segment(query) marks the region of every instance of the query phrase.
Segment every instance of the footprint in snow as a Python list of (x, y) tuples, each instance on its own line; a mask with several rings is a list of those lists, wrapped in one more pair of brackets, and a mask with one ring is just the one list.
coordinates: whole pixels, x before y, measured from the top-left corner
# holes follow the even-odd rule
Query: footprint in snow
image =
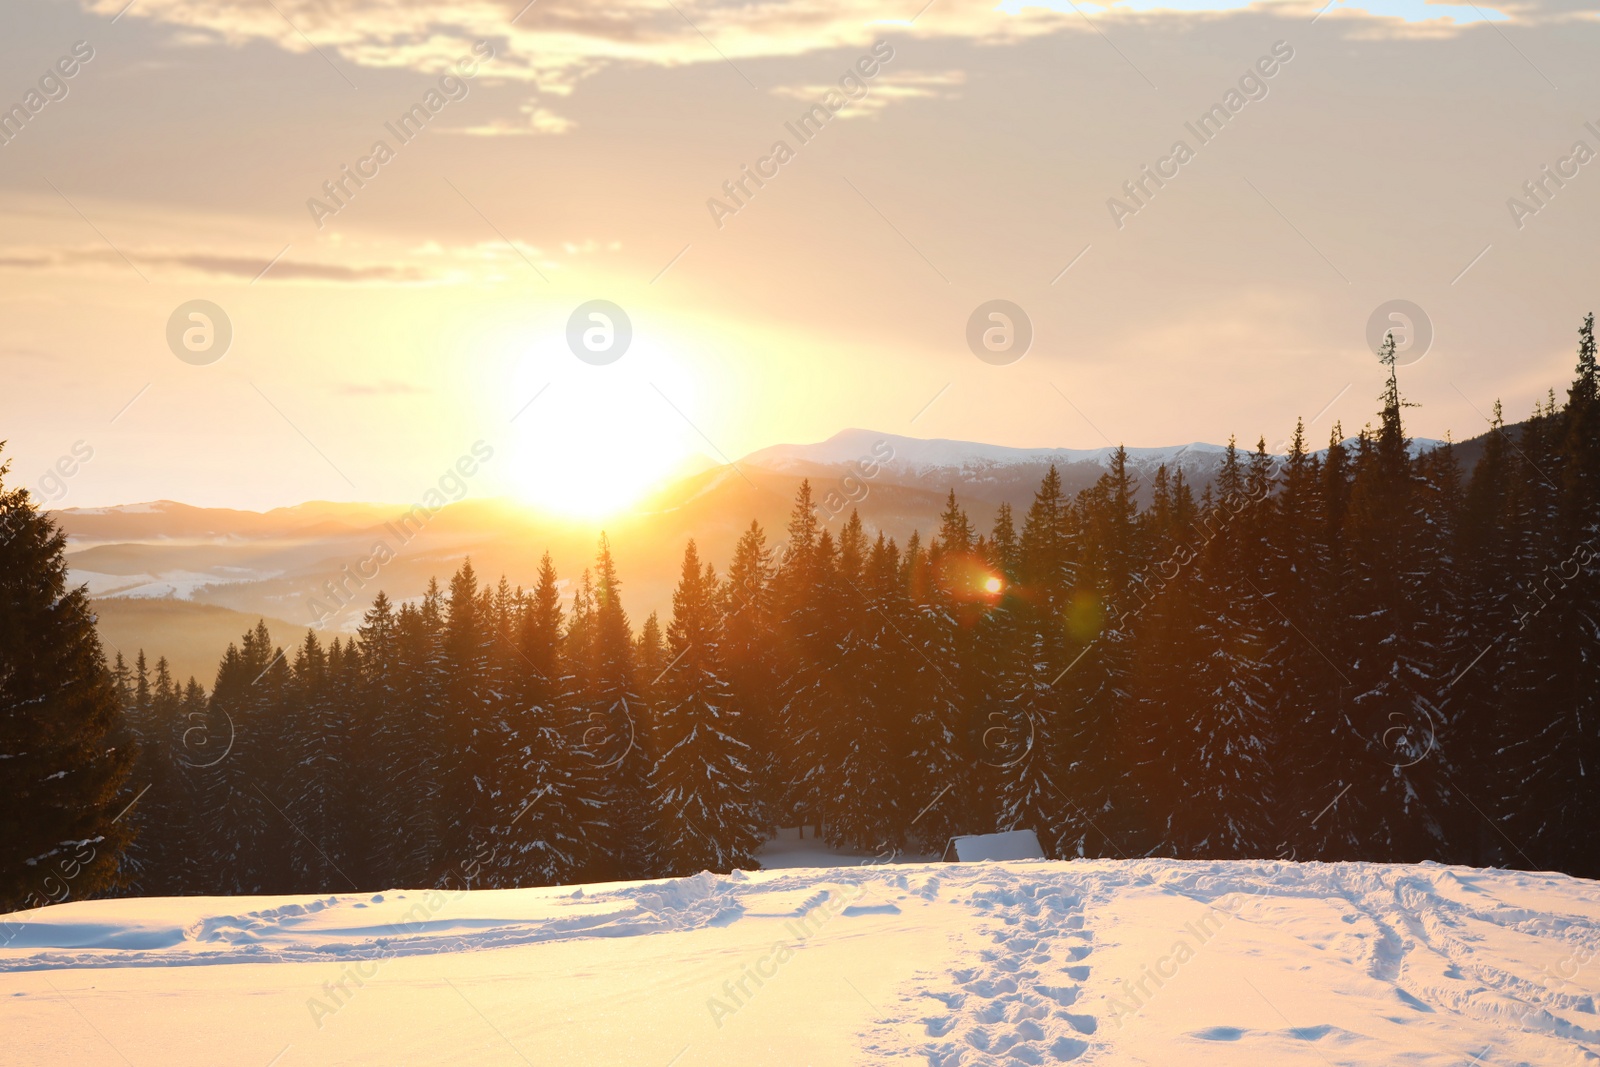
[(1089, 1046), (1083, 1041), (1075, 1038), (1063, 1037), (1056, 1040), (1050, 1047), (1051, 1054), (1060, 1062), (1065, 1062), (1077, 1059), (1087, 1051)]

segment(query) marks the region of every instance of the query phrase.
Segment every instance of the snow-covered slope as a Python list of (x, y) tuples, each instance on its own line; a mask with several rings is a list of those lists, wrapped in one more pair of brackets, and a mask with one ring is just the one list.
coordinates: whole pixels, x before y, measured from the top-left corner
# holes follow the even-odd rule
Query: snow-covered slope
[[(840, 467), (877, 459), (885, 470), (915, 479), (959, 477), (965, 482), (1010, 466), (1028, 468), (1082, 464), (1106, 465), (1116, 448), (1110, 446), (1091, 449), (1049, 448), (1028, 449), (943, 439), (920, 439), (862, 429), (847, 429), (818, 444), (772, 446), (747, 455), (741, 463), (787, 473), (804, 473), (814, 467)], [(1170, 467), (1200, 465), (1208, 469), (1226, 449), (1217, 445), (1194, 443), (1186, 445), (1128, 448), (1128, 456), (1137, 467), (1153, 469), (1163, 462)]]
[(168, 899), (76, 902), (0, 920), (0, 1063), (301, 1065), (306, 1064), (903, 1064), (1422, 1065), (1583, 1064), (1600, 1060), (1600, 893), (1595, 885), (1563, 876), (1421, 865), (1100, 861), (861, 866), (710, 875), (665, 882), (503, 891), (409, 891), (296, 899)]
[[(875, 461), (882, 469), (906, 482), (947, 482), (957, 486), (994, 477), (1009, 469), (1041, 470), (1053, 464), (1060, 468), (1084, 465), (1106, 468), (1117, 448), (1113, 446), (1088, 449), (1056, 448), (1020, 448), (945, 439), (921, 439), (863, 429), (847, 429), (822, 442), (811, 444), (783, 444), (756, 451), (739, 462), (783, 473), (808, 474), (818, 469), (849, 468)], [(1223, 445), (1197, 442), (1179, 445), (1126, 448), (1130, 466), (1141, 474), (1152, 474), (1161, 465), (1206, 479), (1215, 471), (1227, 449)], [(1433, 439), (1415, 439), (1409, 445), (1414, 456), (1443, 444)], [(1247, 455), (1254, 450), (1254, 442), (1240, 441), (1238, 447)], [(1352, 448), (1358, 439), (1349, 436), (1344, 443)]]

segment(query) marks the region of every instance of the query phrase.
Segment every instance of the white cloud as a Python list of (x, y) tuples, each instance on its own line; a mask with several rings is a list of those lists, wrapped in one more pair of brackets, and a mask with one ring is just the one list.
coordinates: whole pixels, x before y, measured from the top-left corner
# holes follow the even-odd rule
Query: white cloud
[[(963, 70), (931, 71), (901, 70), (882, 73), (869, 84), (867, 95), (851, 101), (837, 114), (841, 118), (876, 116), (892, 104), (912, 100), (956, 99), (967, 78)], [(838, 86), (821, 84), (777, 86), (770, 91), (775, 95), (805, 101), (816, 101), (838, 91)]]

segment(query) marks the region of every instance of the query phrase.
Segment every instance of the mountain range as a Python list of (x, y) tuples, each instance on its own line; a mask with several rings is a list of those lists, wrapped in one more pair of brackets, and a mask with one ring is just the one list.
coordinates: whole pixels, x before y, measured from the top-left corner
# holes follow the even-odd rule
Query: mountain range
[[(563, 579), (574, 579), (592, 562), (599, 534), (607, 534), (626, 586), (624, 600), (637, 624), (651, 611), (667, 612), (684, 542), (694, 537), (703, 557), (725, 566), (736, 540), (753, 519), (761, 523), (772, 546), (779, 543), (801, 480), (811, 479), (821, 521), (837, 530), (855, 508), (867, 526), (903, 540), (914, 530), (931, 531), (952, 488), (980, 530), (987, 530), (1001, 502), (1022, 513), (1050, 465), (1056, 466), (1068, 495), (1093, 484), (1107, 468), (1116, 449), (1018, 448), (847, 429), (818, 444), (776, 445), (675, 481), (626, 512), (599, 522), (556, 517), (512, 501), (468, 499), (445, 505), (372, 579), (352, 583), (343, 576), (369, 558), (376, 539), (394, 540), (387, 528), (408, 506), (317, 501), (260, 512), (197, 507), (167, 500), (100, 508), (70, 508), (53, 513), (67, 534), (72, 580), (87, 583), (109, 651), (166, 655), (181, 678), (193, 673), (206, 683), (225, 645), (263, 617), (279, 643), (293, 643), (325, 607), (336, 611), (322, 629), (351, 631), (379, 587), (399, 601), (421, 596), (431, 576), (443, 581), (469, 556), (482, 580), (531, 585), (541, 556), (548, 549)], [(1182, 470), (1197, 494), (1214, 479), (1227, 451), (1223, 445), (1194, 443), (1126, 450), (1144, 500), (1156, 469)], [(1479, 441), (1457, 445), (1465, 468), (1475, 459)], [(328, 593), (344, 580), (343, 605)]]

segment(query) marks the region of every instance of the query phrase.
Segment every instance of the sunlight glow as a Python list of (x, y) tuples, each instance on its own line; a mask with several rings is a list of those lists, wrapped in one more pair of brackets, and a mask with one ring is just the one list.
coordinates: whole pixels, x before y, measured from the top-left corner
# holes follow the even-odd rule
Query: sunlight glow
[(996, 576), (990, 576), (984, 583), (984, 587), (985, 591), (991, 594), (997, 594), (1002, 591), (1003, 585), (1002, 579)]
[(599, 518), (625, 511), (678, 475), (694, 453), (692, 428), (684, 419), (697, 397), (686, 379), (657, 341), (636, 334), (628, 353), (614, 365), (594, 366), (580, 362), (563, 348), (543, 340), (528, 358), (518, 360), (513, 391), (518, 396), (538, 396), (512, 421), (511, 480), (514, 495), (535, 508), (575, 518)]

